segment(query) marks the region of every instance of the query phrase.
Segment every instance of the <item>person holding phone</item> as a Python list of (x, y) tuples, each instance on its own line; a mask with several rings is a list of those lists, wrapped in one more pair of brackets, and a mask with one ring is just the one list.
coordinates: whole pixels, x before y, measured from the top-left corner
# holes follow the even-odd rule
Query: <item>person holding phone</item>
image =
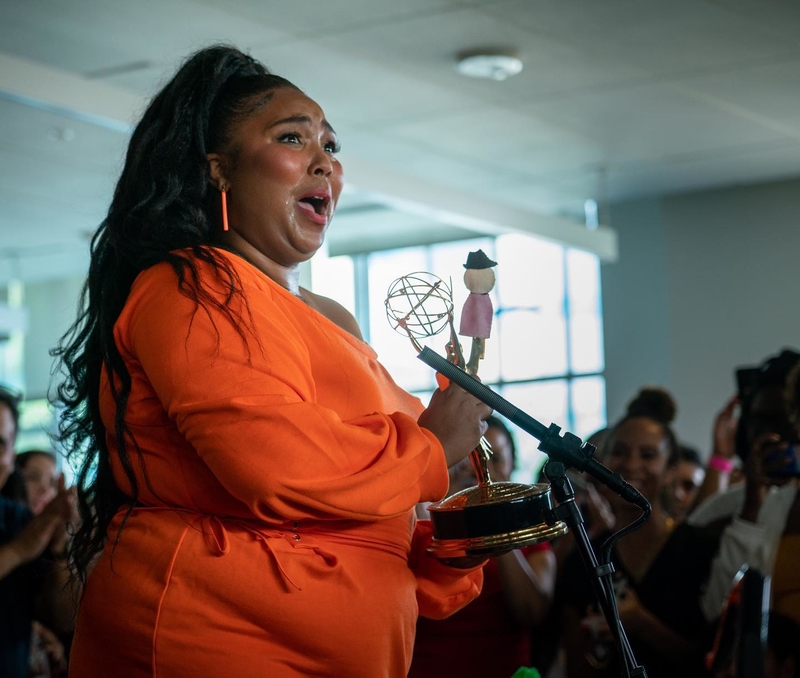
[(778, 562), (779, 546), (793, 515), (798, 512), (798, 442), (800, 438), (800, 418), (791, 416), (788, 386), (791, 375), (800, 369), (800, 353), (787, 349), (779, 354), (769, 357), (758, 367), (737, 369), (738, 398), (740, 413), (736, 434), (736, 451), (744, 463), (745, 483), (708, 498), (689, 517), (689, 523), (697, 525), (726, 524), (722, 532), (719, 550), (714, 560), (708, 586), (702, 601), (704, 613), (709, 621), (717, 618), (737, 572), (745, 564), (771, 576)]

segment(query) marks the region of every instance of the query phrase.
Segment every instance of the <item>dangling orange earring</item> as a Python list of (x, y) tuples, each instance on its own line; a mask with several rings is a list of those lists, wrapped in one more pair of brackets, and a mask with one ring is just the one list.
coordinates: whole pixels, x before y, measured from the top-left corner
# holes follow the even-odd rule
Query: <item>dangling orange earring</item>
[(223, 228), (224, 232), (229, 230), (227, 208), (227, 187), (221, 187), (221, 198), (222, 212)]

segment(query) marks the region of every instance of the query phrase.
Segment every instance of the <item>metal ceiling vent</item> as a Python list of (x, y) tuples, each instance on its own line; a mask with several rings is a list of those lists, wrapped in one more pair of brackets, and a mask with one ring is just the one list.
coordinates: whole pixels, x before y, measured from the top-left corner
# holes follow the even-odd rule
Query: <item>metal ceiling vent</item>
[(481, 49), (464, 52), (457, 55), (456, 69), (460, 74), (469, 77), (503, 81), (521, 72), (523, 68), (523, 61), (510, 50)]

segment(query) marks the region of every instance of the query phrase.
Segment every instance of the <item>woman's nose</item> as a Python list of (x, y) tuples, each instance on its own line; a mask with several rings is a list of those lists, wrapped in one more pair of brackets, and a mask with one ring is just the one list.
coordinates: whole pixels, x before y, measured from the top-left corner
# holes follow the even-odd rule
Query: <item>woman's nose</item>
[(312, 160), (311, 167), (312, 173), (315, 175), (328, 176), (333, 170), (333, 161), (329, 154), (325, 149), (320, 147), (316, 151)]

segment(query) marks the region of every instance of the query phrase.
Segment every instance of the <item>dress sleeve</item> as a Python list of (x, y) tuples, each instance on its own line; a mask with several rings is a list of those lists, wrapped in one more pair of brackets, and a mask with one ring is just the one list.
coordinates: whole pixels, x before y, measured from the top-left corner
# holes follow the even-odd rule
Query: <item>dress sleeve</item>
[(462, 569), (448, 566), (425, 553), (433, 536), (430, 520), (418, 520), (413, 536), (409, 564), (417, 580), (417, 599), (420, 615), (432, 619), (443, 619), (453, 614), (478, 597), (483, 585), (483, 564), (472, 568)]
[[(441, 497), (447, 490), (447, 468), (441, 445), (432, 433), (418, 425), (415, 418), (401, 412), (374, 412), (343, 421), (335, 409), (318, 405), (308, 337), (303, 336), (283, 305), (272, 299), (270, 291), (245, 289), (250, 298), (246, 307), (229, 306), (244, 319), (239, 333), (227, 317), (213, 306), (199, 307), (179, 292), (175, 274), (166, 265), (158, 265), (137, 282), (117, 326), (117, 341), (126, 360), (137, 362), (170, 419), (216, 477), (231, 494), (249, 506), (256, 516), (269, 521), (301, 518), (375, 520), (403, 514), (421, 500)], [(226, 289), (208, 288), (220, 301), (225, 299)], [(366, 374), (353, 376), (354, 382), (373, 378)]]

